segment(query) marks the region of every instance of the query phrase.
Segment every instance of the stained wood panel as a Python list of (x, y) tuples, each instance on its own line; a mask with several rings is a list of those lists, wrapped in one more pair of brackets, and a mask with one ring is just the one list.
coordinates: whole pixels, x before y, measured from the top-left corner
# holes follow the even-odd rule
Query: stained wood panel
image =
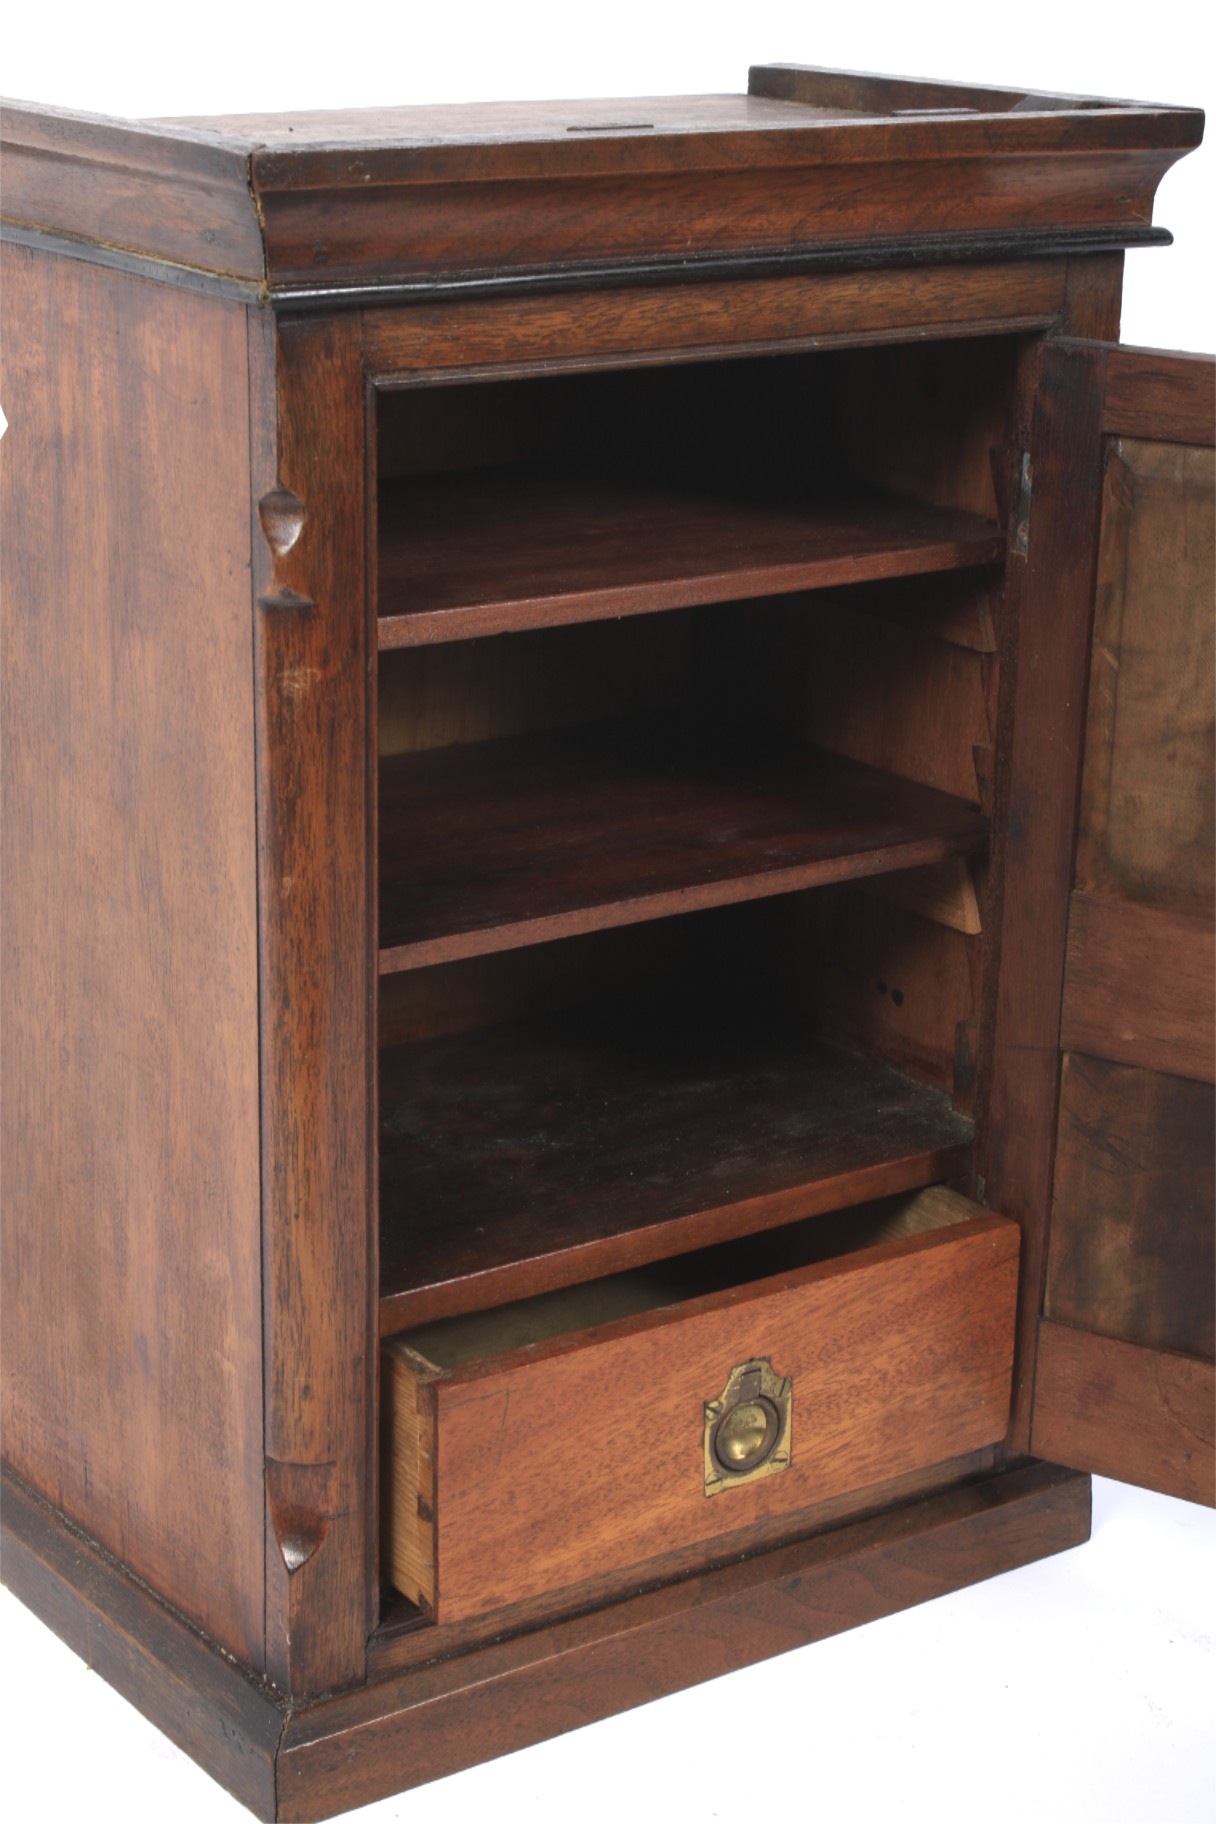
[[(367, 273), (433, 284), (437, 275), (492, 274), (589, 262), (668, 261), (686, 267), (690, 247), (718, 257), (804, 246), (838, 248), (895, 236), (937, 253), (945, 237), (983, 257), (997, 238), (1033, 255), (1047, 244), (1116, 246), (1142, 239), (1159, 182), (1172, 163), (1198, 140), (1199, 116), (1156, 116), (1152, 127), (1176, 134), (1174, 147), (1127, 146), (1130, 126), (1081, 111), (1069, 122), (1067, 157), (1055, 146), (1016, 146), (1017, 139), (1057, 137), (1009, 115), (1000, 123), (1014, 143), (1002, 157), (992, 121), (955, 120), (817, 125), (812, 142), (781, 158), (775, 134), (758, 134), (759, 147), (731, 144), (711, 174), (690, 168), (689, 135), (674, 135), (680, 169), (647, 168), (663, 137), (620, 135), (598, 175), (587, 167), (610, 149), (576, 135), (544, 145), (493, 146), (494, 171), (487, 171), (483, 147), (362, 148), (356, 159), (344, 148), (255, 148), (250, 166), (270, 267), (283, 286), (316, 286), (320, 266), (327, 286), (356, 283)], [(914, 160), (915, 135), (932, 130), (932, 156)], [(381, 149), (390, 162), (388, 182), (370, 182)]]
[(1216, 540), (1213, 451), (1179, 439), (1211, 434), (1212, 363), (1117, 349), (1109, 357), (1103, 422), (1142, 434), (1107, 438), (1088, 717), (1061, 1028), (1064, 1058), (1040, 1358), (1035, 1390), (1034, 1447), (1069, 1452), (1067, 1460), (1179, 1493), (1196, 1490), (1196, 1401), (1211, 1397), (1211, 1362), (1216, 1350), (1216, 1101), (1214, 1059), (1213, 807), (1216, 802), (1216, 661), (1211, 592)]
[(1216, 1372), (1211, 1361), (1149, 1348), (1046, 1321), (1041, 1325), (1032, 1448), (1045, 1457), (1211, 1506), (1216, 1505)]
[(628, 716), (688, 717), (697, 676), (694, 645), (696, 610), (569, 626), (493, 640), (458, 641), (383, 653), (378, 659), (378, 744), (381, 758)]
[(257, 950), (247, 378), (244, 309), (24, 250), (5, 248), (7, 400), (12, 418), (4, 443), (4, 1220), (5, 1450), (19, 1474), (249, 1667), (263, 1666), (262, 1336), (257, 1029)]
[(1117, 347), (1110, 350), (1103, 426), (1108, 433), (1210, 447), (1216, 442), (1216, 364), (1211, 356)]
[(381, 1066), (381, 1329), (388, 1331), (552, 1288), (956, 1174), (965, 1163), (971, 1127), (943, 1095), (884, 1066), (818, 1042), (797, 1024), (693, 1013), (671, 1002), (533, 1021), (404, 1045), (383, 1054)]
[[(979, 948), (974, 938), (899, 897), (894, 902), (866, 889), (845, 886), (774, 906), (773, 938), (784, 961), (790, 991), (820, 1029), (841, 1042), (891, 1062), (921, 1079), (957, 1096), (970, 1108), (975, 1095), (968, 1060), (960, 1060), (960, 1028), (967, 1030), (978, 1015)], [(919, 874), (890, 877), (894, 881), (919, 882)]]
[(816, 618), (801, 626), (788, 619), (781, 693), (805, 738), (839, 753), (978, 804), (981, 796), (975, 752), (991, 743), (995, 710), (996, 664), (990, 656), (926, 635), (911, 616), (898, 626), (853, 613), (842, 602), (830, 617)]
[(1216, 1279), (1216, 1229), (1212, 1214), (1216, 1181), (1211, 1140), (1216, 1123), (1216, 1096), (1210, 1084), (1072, 1055), (1064, 1063), (1052, 1211), (1050, 1268), (1045, 1305), (1047, 1316), (1141, 1345), (1216, 1356), (1213, 1286)]
[(988, 997), (984, 1010), (980, 1129), (976, 1160), (987, 1197), (1022, 1224), (1024, 1293), (1019, 1325), (1010, 1447), (1027, 1447), (1039, 1313), (1045, 1277), (1060, 1064), (1059, 1033), (1069, 892), (1072, 886), (1097, 540), (1101, 513), (1101, 422), (1105, 350), (1094, 345), (1047, 343), (1039, 369), (1024, 373), (1023, 413), (1030, 421), (1027, 456), (1033, 485), (1028, 524), (1012, 524), (1003, 621), (1002, 676), (994, 802)]
[[(1007, 1453), (998, 1443), (811, 1506), (763, 1518), (732, 1533), (730, 1554), (713, 1553), (715, 1564), (755, 1554), (900, 1504), (931, 1497), (1008, 1469)], [(369, 1642), (369, 1678), (434, 1661), (436, 1627), (413, 1602), (386, 1591), (380, 1627)], [(531, 1602), (512, 1606), (509, 1625), (530, 1628), (550, 1623), (575, 1610), (629, 1596), (638, 1584), (625, 1567)], [(495, 1638), (502, 1630), (502, 1612), (446, 1625), (442, 1635), (447, 1649), (460, 1653)], [(648, 1566), (655, 1583), (682, 1578), (704, 1567), (705, 1547), (691, 1545), (664, 1552)]]
[[(1075, 883), (1078, 889), (1212, 920), (1216, 877), (1216, 778), (1212, 759), (1216, 725), (1216, 631), (1212, 609), (1212, 568), (1216, 529), (1216, 451), (1187, 445), (1120, 438), (1107, 445), (1091, 677)], [(1201, 367), (1193, 378), (1192, 389), (1208, 380)]]
[(1049, 327), (1065, 298), (1064, 260), (1033, 259), (885, 271), (826, 273), (650, 288), (615, 288), (582, 294), (574, 317), (565, 298), (551, 295), (419, 304), (408, 311), (369, 309), (364, 318), (364, 351), (371, 371), (384, 378), (415, 377), (420, 369), (465, 370), (493, 363), (551, 362), (558, 347), (564, 366), (617, 358), (687, 360), (712, 352), (830, 346), (855, 340), (894, 341), (922, 332), (947, 337), (986, 328), (1013, 331)]
[(285, 1731), (279, 1766), (280, 1817), (301, 1824), (451, 1771), (686, 1687), (690, 1680), (731, 1670), (957, 1587), (1080, 1543), (1090, 1535), (1089, 1480), (1048, 1465), (1037, 1464), (852, 1526), (841, 1527), (662, 1588), (452, 1660), (415, 1680), (408, 1673), (386, 1685), (339, 1697), (295, 1718)]
[(1071, 899), (1061, 1036), (1062, 1049), (1210, 1082), (1216, 1077), (1216, 931), (1210, 921), (1076, 892)]
[(6, 104), (0, 115), (5, 167), (4, 216), (11, 221), (43, 225), (75, 238), (103, 237), (107, 246), (130, 248), (189, 267), (207, 267), (256, 280), (265, 275), (261, 233), (249, 191), (247, 158), (241, 145), (230, 137), (180, 124), (123, 121), (18, 102)]

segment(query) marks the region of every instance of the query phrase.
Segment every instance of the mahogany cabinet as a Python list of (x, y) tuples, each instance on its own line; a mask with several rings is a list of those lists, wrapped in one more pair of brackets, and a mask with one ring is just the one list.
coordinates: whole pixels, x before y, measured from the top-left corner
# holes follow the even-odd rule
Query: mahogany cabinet
[(1150, 221), (1158, 180), (1202, 135), (1195, 111), (778, 67), (752, 70), (747, 96), (125, 123), (16, 104), (5, 110), (4, 1138), (5, 1577), (33, 1609), (260, 1817), (314, 1820), (1084, 1540), (1091, 1470), (1213, 1500), (1213, 364), (1118, 346), (1123, 249), (1169, 241)]

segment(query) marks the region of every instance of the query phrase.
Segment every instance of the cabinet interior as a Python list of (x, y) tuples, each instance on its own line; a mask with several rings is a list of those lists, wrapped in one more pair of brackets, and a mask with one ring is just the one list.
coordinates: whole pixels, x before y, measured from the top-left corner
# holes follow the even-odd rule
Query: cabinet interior
[(676, 1260), (683, 1254), (967, 1176), (973, 1127), (1003, 551), (992, 458), (1007, 443), (1020, 345), (1010, 337), (403, 387), (378, 395), (378, 561), (380, 1329), (389, 1335)]

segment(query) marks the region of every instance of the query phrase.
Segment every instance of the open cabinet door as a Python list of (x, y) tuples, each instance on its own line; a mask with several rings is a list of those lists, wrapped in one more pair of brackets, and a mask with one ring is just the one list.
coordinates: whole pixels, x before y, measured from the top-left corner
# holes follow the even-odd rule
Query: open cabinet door
[(1213, 441), (1214, 366), (1211, 360), (1089, 345), (1087, 365), (1100, 394), (1101, 505), (1097, 520), (1093, 633), (1061, 1003), (1059, 1091), (1042, 1305), (1034, 1367), (1029, 1444), (1034, 1455), (1210, 1503), (1216, 1498), (1213, 1446), (1216, 1273), (1214, 1254), (1214, 820), (1213, 711), (1214, 701), (1213, 533), (1216, 504)]

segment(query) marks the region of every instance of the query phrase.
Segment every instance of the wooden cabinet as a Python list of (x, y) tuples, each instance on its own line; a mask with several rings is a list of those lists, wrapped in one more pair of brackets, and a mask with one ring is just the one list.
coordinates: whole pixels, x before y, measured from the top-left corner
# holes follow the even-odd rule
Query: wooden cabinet
[(1118, 346), (1122, 250), (1169, 238), (1149, 225), (1157, 181), (1202, 132), (1192, 111), (759, 68), (746, 96), (603, 105), (136, 123), (6, 109), (5, 770), (5, 1576), (29, 1604), (260, 1816), (312, 1820), (545, 1736), (572, 1679), (599, 1716), (694, 1681), (708, 1639), (716, 1672), (1084, 1540), (1091, 1469), (1212, 1501), (1212, 363)]

